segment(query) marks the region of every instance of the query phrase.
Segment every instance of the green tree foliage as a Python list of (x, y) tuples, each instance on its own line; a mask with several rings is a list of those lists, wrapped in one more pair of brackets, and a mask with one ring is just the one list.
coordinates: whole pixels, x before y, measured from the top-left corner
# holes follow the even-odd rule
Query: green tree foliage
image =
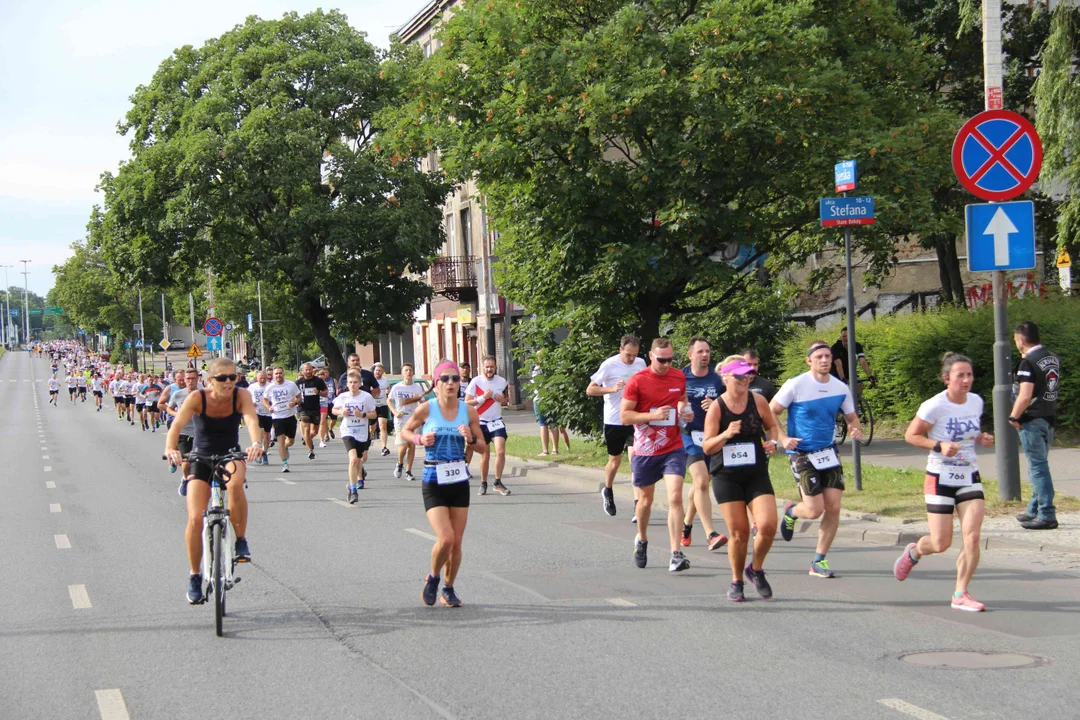
[(372, 121), (378, 110), (399, 100), (396, 84), (380, 72), (381, 54), (339, 13), (318, 11), (301, 17), (292, 12), (273, 22), (254, 18), (198, 48), (183, 46), (161, 64), (150, 83), (135, 90), (131, 109), (118, 130), (130, 136), (131, 159), (101, 182), (106, 195), (105, 251), (120, 275), (147, 284), (171, 285), (207, 266), (231, 281), (258, 277), (288, 293), (291, 313), (301, 316), (336, 371), (345, 368), (335, 335), (345, 335), (366, 341), (407, 324), (415, 307), (428, 298), (431, 289), (411, 273), (423, 272), (443, 239), (440, 206), (447, 189), (442, 180), (374, 150), (380, 128)]

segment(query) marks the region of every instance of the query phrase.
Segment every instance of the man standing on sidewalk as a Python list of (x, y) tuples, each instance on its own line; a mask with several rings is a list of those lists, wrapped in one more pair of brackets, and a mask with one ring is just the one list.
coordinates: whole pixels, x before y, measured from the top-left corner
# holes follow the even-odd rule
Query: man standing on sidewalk
[(1033, 322), (1025, 321), (1017, 325), (1014, 331), (1014, 343), (1023, 356), (1017, 368), (1013, 387), (1014, 403), (1009, 419), (1010, 424), (1017, 429), (1028, 462), (1032, 497), (1026, 513), (1016, 516), (1022, 527), (1033, 530), (1049, 530), (1058, 528), (1055, 508), (1053, 504), (1054, 490), (1048, 462), (1048, 450), (1053, 441), (1060, 373), (1060, 359), (1041, 345), (1038, 327)]

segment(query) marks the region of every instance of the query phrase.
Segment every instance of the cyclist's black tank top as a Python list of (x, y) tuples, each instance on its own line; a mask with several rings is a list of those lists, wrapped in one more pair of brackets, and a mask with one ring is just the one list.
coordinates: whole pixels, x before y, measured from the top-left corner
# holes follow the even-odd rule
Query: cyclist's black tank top
[(225, 417), (211, 417), (206, 414), (206, 395), (204, 390), (199, 390), (202, 406), (201, 413), (192, 417), (195, 428), (195, 436), (193, 448), (196, 454), (213, 455), (219, 455), (227, 453), (239, 447), (239, 427), (242, 415), (237, 409), (237, 392), (234, 387), (232, 402), (232, 413)]
[(756, 406), (755, 394), (748, 392), (747, 405), (744, 411), (739, 414), (734, 413), (726, 404), (722, 396), (717, 398), (721, 408), (721, 414), (719, 432), (723, 433), (733, 422), (741, 420), (742, 425), (739, 433), (724, 445), (728, 446), (739, 443), (753, 443), (755, 447), (756, 465), (746, 466), (725, 470), (722, 450), (710, 458), (710, 470), (713, 475), (751, 468), (764, 466), (768, 460), (762, 446), (763, 422)]

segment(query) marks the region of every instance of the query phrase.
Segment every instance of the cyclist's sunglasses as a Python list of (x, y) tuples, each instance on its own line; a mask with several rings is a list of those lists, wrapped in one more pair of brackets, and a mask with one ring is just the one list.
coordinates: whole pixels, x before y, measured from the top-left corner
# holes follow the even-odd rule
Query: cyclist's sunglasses
[(456, 374), (452, 375), (442, 375), (438, 377), (439, 381), (444, 383), (455, 382), (460, 382), (460, 375)]
[(235, 381), (238, 377), (236, 373), (231, 374), (222, 374), (211, 376), (210, 375), (210, 379), (218, 381), (218, 382)]

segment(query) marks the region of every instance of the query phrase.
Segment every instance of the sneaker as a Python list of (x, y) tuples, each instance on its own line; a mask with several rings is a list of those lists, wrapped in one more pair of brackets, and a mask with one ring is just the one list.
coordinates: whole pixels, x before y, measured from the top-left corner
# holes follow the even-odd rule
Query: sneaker
[(603, 509), (606, 514), (613, 517), (616, 515), (617, 511), (614, 500), (613, 489), (611, 488), (604, 487), (601, 492), (602, 496)]
[(421, 595), (423, 603), (429, 606), (433, 606), (436, 601), (440, 581), (440, 577), (429, 574), (426, 579), (424, 587)]
[(319, 442), (319, 448), (322, 449), (326, 448), (327, 446), (325, 442), (321, 440)]
[(681, 551), (677, 551), (672, 554), (669, 568), (669, 572), (679, 572), (690, 568), (690, 562)]
[(894, 562), (894, 576), (899, 581), (905, 580), (914, 566), (918, 561), (912, 559), (911, 552), (916, 547), (916, 543), (909, 543), (906, 547), (901, 556)]
[(808, 575), (830, 579), (835, 577), (835, 572), (829, 568), (826, 558), (819, 561), (812, 561)]
[(282, 461), (282, 468), (281, 472), (284, 473), (288, 473), (290, 472), (288, 464), (288, 461)]
[(680, 541), (681, 546), (685, 547), (689, 547), (692, 542), (691, 534), (692, 535), (693, 526), (684, 524)]
[(251, 562), (250, 553), (246, 539), (247, 538), (237, 538), (235, 545), (236, 562), (241, 563)]
[(416, 479), (412, 472), (410, 471), (406, 471), (405, 474), (405, 478), (409, 481), (415, 481)]
[(479, 496), (486, 496), (488, 489), (488, 482), (481, 482), (480, 489), (478, 493)]
[(331, 439), (336, 439), (336, 436), (333, 429), (330, 429), (329, 431), (329, 435)]
[(771, 586), (766, 579), (764, 570), (754, 570), (751, 563), (746, 566), (745, 571), (745, 575), (754, 585), (759, 595), (766, 600), (772, 598), (772, 591)]
[(708, 548), (710, 551), (714, 551), (725, 546), (728, 542), (728, 537), (720, 533), (713, 531), (709, 536), (707, 540)]
[(187, 489), (188, 478), (181, 478), (178, 489), (178, 494), (185, 498)]
[(200, 573), (190, 575), (189, 580), (189, 586), (186, 595), (188, 603), (192, 605), (201, 604), (204, 600), (202, 585), (202, 578)]
[(744, 581), (732, 581), (726, 595), (729, 601), (734, 602), (744, 602), (745, 598), (744, 593)]
[(364, 479), (360, 479), (357, 483), (356, 487), (357, 491), (365, 488), (365, 483)]
[(352, 485), (347, 485), (347, 502), (350, 504), (356, 504), (358, 501), (358, 495), (356, 487)]
[(458, 608), (456, 607), (461, 607), (462, 603), (456, 594), (452, 586), (444, 586), (441, 595), (440, 599), (443, 604), (449, 607)]
[(402, 478), (403, 466), (404, 465), (398, 464), (395, 468), (393, 475), (396, 478)]
[(507, 496), (511, 494), (511, 491), (502, 483), (501, 479), (496, 479), (493, 485), (493, 489), (501, 495), (503, 496)]
[(635, 563), (638, 568), (645, 568), (647, 563), (647, 551), (648, 541), (643, 541), (639, 539), (635, 539), (634, 559)]
[(275, 447), (277, 442), (277, 439), (275, 438), (271, 440), (269, 444), (269, 447)]
[(985, 605), (975, 600), (966, 590), (958, 599), (954, 594), (951, 601), (951, 608), (971, 612), (981, 612), (985, 610)]
[(384, 448), (380, 451), (380, 455), (384, 457), (390, 455), (390, 451), (389, 448)]
[(308, 455), (308, 459), (310, 460), (314, 460), (315, 459), (315, 455), (314, 450), (310, 450)]
[(794, 516), (789, 515), (788, 512), (796, 503), (790, 501), (785, 505), (781, 520), (780, 530), (782, 537), (786, 542), (792, 540), (797, 520)]

